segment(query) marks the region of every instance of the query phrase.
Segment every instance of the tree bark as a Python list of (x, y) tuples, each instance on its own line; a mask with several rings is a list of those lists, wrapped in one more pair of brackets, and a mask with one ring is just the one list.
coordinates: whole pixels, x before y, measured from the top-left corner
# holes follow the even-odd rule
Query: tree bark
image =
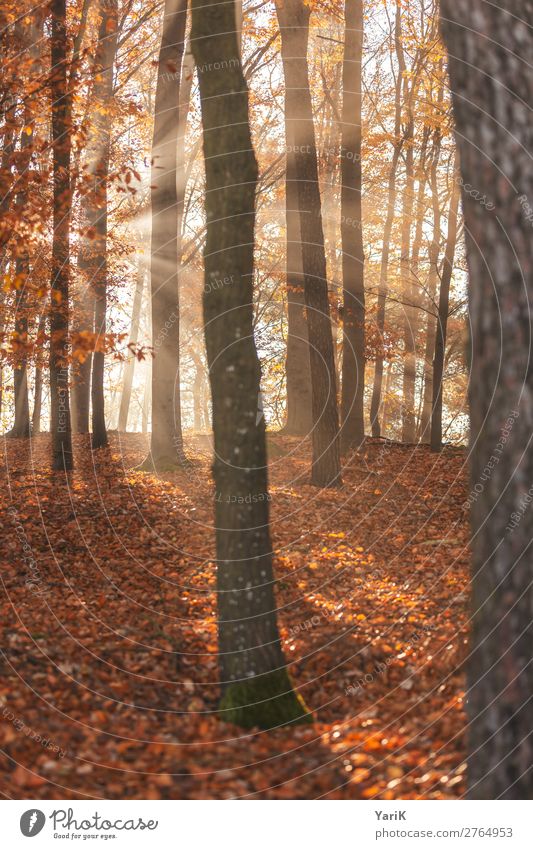
[(287, 147), (292, 145), (295, 158), (300, 218), (304, 288), (309, 344), (312, 398), (312, 437), (313, 457), (311, 483), (320, 487), (336, 486), (341, 483), (340, 448), (336, 372), (328, 294), (327, 275), (313, 116), (308, 74), (307, 55), (310, 9), (300, 0), (284, 0), (275, 4), (281, 33), (281, 48), (285, 81), (285, 98), (286, 120), (288, 126)]
[[(302, 703), (293, 691), (285, 667), (276, 620), (270, 530), (264, 416), (258, 415), (260, 394), (260, 366), (253, 334), (253, 258), (257, 165), (251, 141), (248, 114), (248, 92), (238, 54), (233, 5), (220, 0), (193, 0), (191, 40), (199, 76), (206, 178), (207, 239), (204, 256), (205, 276), (203, 303), (206, 346), (213, 405), (215, 506), (219, 635), (219, 661), (222, 690), (220, 716), (241, 726), (266, 728), (310, 718)], [(211, 285), (217, 280), (228, 280), (227, 286)]]
[(345, 4), (345, 28), (343, 74), (343, 96), (341, 138), (341, 222), (343, 290), (342, 394), (341, 417), (342, 421), (341, 446), (343, 451), (358, 447), (364, 438), (365, 308), (364, 273), (364, 257), (362, 223), (362, 162), (361, 158), (362, 112), (363, 0), (355, 0)]
[(441, 0), (442, 31), (449, 54), (448, 59), (462, 182), (476, 190), (462, 195), (469, 276), (469, 305), (472, 340), (471, 377), (469, 387), (471, 418), (471, 488), (477, 495), (472, 504), (473, 554), (472, 632), (468, 674), (469, 757), (467, 762), (470, 799), (533, 799), (533, 728), (532, 699), (533, 585), (531, 581), (531, 541), (533, 537), (533, 512), (529, 505), (533, 472), (531, 437), (533, 430), (533, 373), (531, 369), (533, 237), (527, 206), (533, 197), (533, 173), (530, 156), (533, 145), (531, 66), (533, 62), (533, 0), (508, 0), (496, 5), (480, 0)]
[(52, 469), (70, 471), (73, 466), (69, 398), (68, 363), (69, 331), (70, 217), (72, 195), (70, 173), (71, 147), (71, 96), (67, 83), (67, 47), (66, 0), (51, 0), (51, 71), (50, 86), (52, 117), (53, 183), (53, 228), (50, 320), (50, 388), (52, 451)]
[(107, 202), (112, 118), (110, 107), (113, 93), (113, 73), (117, 49), (118, 27), (118, 9), (117, 0), (101, 0), (101, 20), (95, 58), (95, 83), (93, 92), (92, 147), (89, 154), (89, 168), (92, 179), (91, 191), (88, 197), (87, 219), (94, 235), (91, 247), (91, 282), (94, 295), (94, 316), (95, 348), (92, 357), (91, 392), (92, 420), (92, 448), (96, 449), (108, 445), (105, 417), (104, 377), (106, 335), (108, 259), (107, 251), (108, 206)]
[[(311, 433), (312, 427), (311, 394), (311, 382), (308, 333), (305, 312), (305, 299), (302, 260), (302, 245), (295, 154), (289, 145), (286, 155), (286, 267), (287, 313), (286, 388), (286, 422), (282, 431), (287, 435), (305, 436)], [(286, 138), (291, 132), (286, 120)]]
[(152, 426), (149, 456), (142, 468), (161, 470), (172, 468), (184, 462), (180, 394), (179, 344), (180, 338), (178, 272), (181, 253), (178, 231), (179, 202), (177, 184), (177, 151), (180, 109), (180, 85), (187, 12), (187, 0), (166, 0), (158, 64), (152, 156), (152, 184), (151, 195), (152, 217), (151, 266), (152, 339), (154, 354), (152, 366)]
[(447, 238), (440, 286), (432, 380), (433, 395), (432, 400), (431, 433), (430, 442), (432, 451), (440, 451), (442, 444), (442, 417), (443, 395), (443, 380), (449, 307), (449, 300), (450, 286), (453, 270), (458, 227), (458, 216), (460, 193), (460, 185), (458, 174), (454, 168), (448, 220)]
[[(397, 189), (396, 188), (396, 177), (403, 141), (400, 134), (401, 130), (401, 103), (402, 83), (404, 68), (400, 65), (396, 76), (393, 154), (389, 171), (386, 215), (385, 219), (377, 305), (376, 322), (378, 341), (383, 342), (385, 323), (386, 303), (388, 292), (388, 275), (391, 237), (394, 218)], [(375, 363), (373, 388), (370, 412), (371, 431), (373, 437), (379, 438), (381, 434), (379, 416), (382, 388), (384, 355), (382, 350), (377, 351)], [(402, 35), (401, 28), (401, 4), (397, 3), (396, 11), (394, 40), (397, 54), (399, 53)]]

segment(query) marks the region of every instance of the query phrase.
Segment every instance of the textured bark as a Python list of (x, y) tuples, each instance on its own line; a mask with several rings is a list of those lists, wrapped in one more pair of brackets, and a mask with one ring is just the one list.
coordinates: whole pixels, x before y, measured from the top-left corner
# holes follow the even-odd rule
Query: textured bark
[[(118, 430), (124, 433), (127, 429), (128, 416), (130, 404), (136, 358), (134, 354), (130, 354), (125, 364), (124, 371), (123, 386), (119, 411), (118, 424)], [(140, 255), (138, 261), (136, 284), (132, 309), (132, 313), (129, 344), (133, 347), (137, 346), (139, 331), (140, 317), (144, 285), (145, 271), (145, 263)]]
[[(383, 235), (383, 242), (378, 293), (376, 320), (378, 343), (383, 339), (385, 323), (386, 303), (388, 292), (388, 275), (391, 237), (394, 218), (397, 189), (396, 188), (396, 178), (403, 140), (400, 133), (401, 129), (401, 103), (402, 83), (404, 68), (400, 67), (396, 75), (393, 153), (389, 171), (387, 202), (387, 207)], [(381, 434), (379, 415), (381, 400), (384, 357), (381, 349), (376, 354), (373, 388), (370, 411), (371, 432), (373, 437), (379, 438)], [(400, 48), (402, 35), (401, 30), (401, 4), (397, 4), (395, 26), (395, 41), (397, 54)]]
[(341, 135), (341, 221), (343, 296), (342, 391), (341, 414), (341, 446), (343, 451), (358, 447), (364, 439), (365, 329), (364, 255), (363, 242), (361, 192), (362, 188), (362, 171), (361, 150), (362, 122), (361, 112), (362, 92), (363, 0), (354, 0), (345, 4), (345, 26), (343, 76), (343, 97)]
[(307, 61), (310, 9), (300, 0), (284, 0), (275, 4), (281, 33), (281, 48), (284, 72), (286, 121), (288, 126), (287, 145), (293, 147), (295, 159), (302, 245), (302, 258), (311, 373), (313, 429), (312, 434), (313, 457), (311, 482), (318, 486), (336, 486), (341, 483), (340, 450), (336, 371), (330, 315), (316, 148)]
[(180, 84), (186, 23), (187, 0), (166, 0), (158, 65), (152, 150), (152, 184), (151, 195), (152, 217), (151, 266), (152, 334), (154, 353), (152, 367), (152, 420), (150, 454), (143, 467), (162, 470), (174, 467), (184, 461), (181, 421), (179, 349), (179, 308), (178, 271), (181, 252), (178, 233), (178, 219), (180, 208), (177, 185), (177, 154), (180, 108)]
[[(253, 335), (253, 258), (257, 165), (251, 141), (248, 114), (248, 94), (238, 54), (233, 5), (220, 0), (193, 0), (191, 41), (199, 75), (206, 177), (207, 240), (204, 254), (205, 280), (203, 303), (206, 346), (213, 405), (215, 508), (219, 634), (219, 661), (222, 690), (221, 717), (240, 725), (270, 727), (308, 718), (305, 708), (293, 691), (285, 667), (276, 620), (270, 530), (264, 417), (259, 415), (260, 367)], [(230, 281), (226, 286), (211, 285), (220, 279)]]
[[(305, 312), (305, 302), (302, 257), (302, 251), (298, 189), (294, 151), (288, 146), (286, 157), (286, 266), (287, 312), (286, 392), (286, 421), (283, 432), (289, 435), (304, 436), (310, 434), (312, 429), (311, 384), (308, 333)], [(286, 135), (291, 132), (286, 123)]]
[(443, 376), (444, 372), (450, 287), (452, 277), (458, 226), (458, 214), (460, 194), (460, 186), (458, 175), (454, 169), (449, 211), (447, 236), (440, 287), (433, 366), (432, 383), (433, 390), (430, 443), (432, 451), (439, 451), (442, 445)]
[(67, 83), (67, 51), (66, 0), (51, 0), (51, 82), (50, 89), (52, 110), (53, 208), (52, 264), (50, 312), (50, 385), (52, 452), (52, 469), (68, 471), (72, 468), (72, 455), (68, 370), (69, 297), (70, 255), (69, 237), (70, 233), (71, 188), (70, 177), (71, 143), (71, 98)]
[(521, 205), (533, 199), (533, 172), (530, 159), (533, 142), (531, 67), (533, 63), (533, 3), (529, 0), (506, 0), (498, 5), (478, 0), (441, 0), (442, 31), (449, 53), (449, 68), (462, 182), (474, 188), (477, 197), (487, 196), (494, 208), (463, 191), (463, 205), (469, 277), (469, 302), (472, 342), (472, 357), (470, 385), (472, 486), (477, 495), (472, 504), (473, 556), (472, 638), (468, 672), (469, 757), (468, 777), (470, 798), (533, 799), (533, 665), (530, 658), (533, 639), (533, 585), (531, 581), (531, 541), (533, 537), (533, 512), (527, 501), (533, 475), (531, 436), (533, 429), (533, 374), (531, 368), (533, 270), (533, 241), (531, 224)]

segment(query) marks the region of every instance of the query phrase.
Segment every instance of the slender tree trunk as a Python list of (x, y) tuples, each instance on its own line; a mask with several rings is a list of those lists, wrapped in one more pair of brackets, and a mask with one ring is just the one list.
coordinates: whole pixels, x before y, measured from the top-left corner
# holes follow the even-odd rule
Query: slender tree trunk
[(70, 170), (71, 150), (71, 98), (67, 83), (67, 49), (66, 0), (51, 0), (51, 84), (53, 172), (53, 225), (50, 324), (50, 389), (52, 452), (52, 469), (69, 471), (73, 467), (72, 454), (68, 372), (69, 324), (70, 224), (71, 194)]
[(107, 249), (108, 219), (107, 201), (112, 121), (110, 107), (113, 91), (113, 73), (117, 49), (118, 27), (118, 11), (117, 0), (101, 0), (101, 19), (95, 61), (95, 84), (93, 92), (93, 149), (90, 153), (90, 171), (93, 179), (87, 212), (89, 224), (93, 228), (94, 236), (91, 253), (92, 268), (91, 272), (94, 297), (94, 315), (95, 347), (92, 359), (91, 390), (92, 422), (92, 448), (96, 449), (108, 445), (105, 417), (104, 377), (106, 334), (108, 259)]
[[(309, 718), (301, 701), (293, 691), (285, 667), (276, 620), (269, 515), (265, 428), (264, 416), (258, 416), (260, 392), (260, 366), (253, 334), (253, 256), (257, 165), (251, 141), (248, 114), (248, 94), (238, 54), (233, 5), (220, 0), (193, 0), (191, 41), (199, 75), (206, 177), (207, 240), (205, 250), (205, 283), (203, 301), (206, 345), (213, 404), (215, 507), (221, 693), (220, 716), (244, 727), (258, 726), (267, 728)], [(232, 279), (232, 285), (218, 286), (208, 285), (218, 279)]]
[[(287, 310), (286, 389), (286, 422), (282, 432), (289, 435), (302, 436), (310, 434), (312, 429), (311, 396), (311, 382), (308, 334), (305, 312), (305, 299), (302, 260), (302, 248), (298, 190), (295, 157), (292, 147), (288, 144), (286, 156), (286, 264)], [(290, 129), (286, 120), (286, 137), (289, 137)]]
[(365, 306), (364, 277), (364, 260), (361, 193), (362, 189), (362, 168), (361, 157), (362, 119), (361, 115), (362, 89), (363, 17), (363, 0), (356, 0), (345, 4), (345, 28), (343, 74), (343, 92), (341, 154), (341, 218), (343, 297), (342, 425), (341, 444), (343, 451), (358, 447), (364, 438)]
[(436, 327), (435, 316), (435, 303), (437, 288), (441, 234), (441, 211), (438, 187), (438, 168), (441, 146), (441, 131), (439, 127), (435, 129), (431, 165), (430, 180), (433, 220), (433, 233), (432, 240), (429, 250), (429, 269), (427, 283), (427, 297), (426, 338), (424, 358), (424, 380), (422, 413), (420, 429), (420, 441), (424, 443), (430, 443), (431, 413), (433, 397), (433, 361), (435, 346)]
[[(123, 385), (118, 421), (118, 430), (121, 432), (126, 432), (131, 396), (136, 358), (134, 354), (130, 353), (125, 363)], [(138, 261), (136, 285), (134, 295), (129, 343), (131, 347), (136, 347), (138, 340), (141, 309), (144, 285), (145, 271), (145, 265), (142, 256), (139, 256)]]
[(305, 300), (307, 318), (312, 394), (312, 434), (313, 458), (311, 482), (319, 487), (336, 486), (341, 483), (340, 450), (336, 371), (328, 295), (327, 276), (313, 117), (308, 75), (307, 56), (310, 10), (301, 0), (286, 0), (275, 3), (281, 34), (281, 48), (285, 81), (285, 98), (286, 120), (289, 130), (287, 145), (293, 145), (298, 190)]
[(450, 286), (453, 270), (458, 227), (458, 216), (460, 193), (460, 184), (454, 167), (448, 221), (447, 238), (440, 286), (432, 380), (433, 388), (431, 427), (431, 449), (438, 452), (442, 446), (442, 416), (443, 394), (443, 379), (446, 344)]
[[(387, 205), (383, 236), (383, 242), (379, 281), (376, 320), (376, 326), (378, 338), (378, 344), (383, 344), (383, 340), (385, 324), (386, 302), (388, 293), (388, 275), (391, 237), (394, 218), (397, 191), (396, 186), (396, 178), (402, 146), (401, 129), (401, 98), (403, 74), (405, 69), (400, 65), (396, 77), (395, 100), (395, 117), (393, 155), (389, 171)], [(381, 434), (379, 415), (382, 388), (384, 355), (381, 348), (376, 355), (370, 413), (371, 431), (373, 437), (379, 438)], [(401, 32), (401, 6), (399, 2), (396, 9), (395, 28), (395, 37), (396, 51), (400, 56)]]
[(463, 191), (463, 205), (470, 284), (469, 293), (472, 359), (470, 384), (472, 486), (482, 490), (472, 504), (473, 589), (472, 606), (473, 629), (467, 681), (469, 726), (468, 793), (474, 799), (533, 799), (533, 665), (530, 658), (533, 639), (533, 585), (531, 579), (531, 541), (533, 537), (533, 512), (529, 505), (533, 466), (531, 435), (533, 431), (533, 373), (531, 369), (533, 236), (526, 204), (533, 198), (533, 171), (531, 167), (533, 98), (530, 78), (533, 61), (533, 0), (509, 0), (495, 5), (479, 0), (441, 0), (442, 31), (449, 53), (449, 66), (462, 182), (475, 188), (476, 197), (487, 198), (486, 204)]
[(142, 467), (162, 470), (174, 467), (184, 461), (181, 421), (179, 349), (179, 306), (178, 271), (181, 252), (178, 233), (179, 200), (177, 186), (177, 150), (180, 108), (180, 84), (187, 11), (187, 0), (166, 0), (158, 65), (152, 157), (152, 227), (151, 260), (152, 342), (155, 356), (152, 365), (152, 425), (150, 454)]
[[(43, 389), (43, 370), (38, 362), (35, 367), (34, 388), (34, 400), (32, 416), (32, 433), (35, 435), (41, 432), (42, 391)], [(38, 327), (36, 348), (38, 349), (43, 344), (42, 340), (44, 336), (46, 325), (46, 313), (43, 312), (40, 317)]]
[[(92, 360), (93, 355), (91, 351), (85, 351), (85, 357), (82, 362), (76, 358), (71, 367), (71, 405), (72, 429), (74, 433), (89, 433)], [(79, 296), (73, 298), (73, 337), (75, 341), (78, 334), (85, 331), (94, 334), (94, 293), (89, 282), (78, 279), (77, 284), (83, 289)], [(84, 260), (81, 256), (81, 249), (78, 255), (78, 269), (85, 276)]]

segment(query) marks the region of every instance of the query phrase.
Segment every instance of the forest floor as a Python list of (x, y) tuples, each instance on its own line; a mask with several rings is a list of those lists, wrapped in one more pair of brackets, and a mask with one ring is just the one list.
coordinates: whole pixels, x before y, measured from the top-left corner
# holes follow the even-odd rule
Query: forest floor
[(426, 447), (409, 448), (371, 441), (347, 463), (342, 489), (321, 491), (308, 485), (309, 447), (286, 437), (270, 436), (271, 510), (279, 620), (284, 650), (294, 683), (314, 715), (314, 725), (245, 733), (216, 717), (217, 681), (214, 546), (208, 439), (197, 435), (186, 438), (192, 468), (158, 478), (132, 469), (146, 456), (146, 436), (113, 433), (109, 448), (90, 454), (85, 437), (75, 437), (75, 469), (67, 487), (64, 475), (49, 472), (49, 436), (5, 441), (6, 480), (2, 484), (2, 610), (0, 630), (0, 791), (5, 798), (195, 799), (200, 798), (326, 798), (379, 799), (454, 798), (464, 793), (464, 684), (462, 668), (467, 651), (468, 543), (466, 453), (455, 449), (434, 456)]

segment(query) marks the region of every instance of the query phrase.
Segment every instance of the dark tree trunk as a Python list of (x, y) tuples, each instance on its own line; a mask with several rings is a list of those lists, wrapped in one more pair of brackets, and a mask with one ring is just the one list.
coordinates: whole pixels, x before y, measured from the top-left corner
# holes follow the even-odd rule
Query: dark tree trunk
[[(302, 248), (297, 177), (294, 151), (288, 146), (286, 157), (286, 264), (287, 310), (286, 389), (286, 422), (282, 431), (287, 435), (304, 436), (310, 434), (312, 429), (311, 396), (311, 382), (308, 335), (305, 313), (305, 302), (302, 257)], [(290, 132), (286, 121), (286, 135)]]
[[(118, 430), (125, 433), (127, 429), (128, 416), (131, 398), (136, 356), (130, 352), (124, 366), (124, 371), (123, 386), (119, 411), (118, 424)], [(141, 309), (144, 285), (145, 269), (145, 265), (141, 256), (139, 256), (138, 263), (136, 284), (133, 303), (129, 344), (133, 348), (137, 345), (138, 339)]]
[[(14, 387), (14, 425), (7, 435), (16, 438), (27, 438), (30, 434), (30, 420), (28, 395), (27, 352), (28, 336), (27, 291), (29, 271), (29, 260), (26, 250), (22, 256), (17, 257), (15, 265), (15, 273), (20, 287), (17, 291), (15, 307), (15, 338), (20, 348), (13, 371)], [(25, 199), (21, 202), (25, 204)]]
[[(303, 705), (293, 691), (286, 670), (277, 627), (270, 531), (264, 418), (258, 414), (260, 393), (260, 367), (253, 335), (253, 256), (257, 165), (251, 142), (248, 115), (248, 94), (238, 54), (233, 5), (220, 0), (193, 0), (191, 41), (199, 75), (206, 177), (207, 240), (205, 250), (205, 282), (203, 303), (206, 345), (213, 404), (215, 507), (221, 693), (221, 717), (244, 727), (258, 726), (267, 728), (309, 718)], [(231, 280), (228, 286), (211, 285), (215, 280)]]
[[(389, 172), (386, 218), (385, 219), (376, 316), (376, 325), (378, 345), (384, 345), (384, 336), (386, 305), (388, 290), (388, 275), (391, 237), (394, 218), (397, 189), (396, 184), (397, 169), (402, 147), (401, 128), (401, 103), (402, 81), (404, 68), (400, 66), (396, 77), (395, 100), (395, 118), (393, 154)], [(379, 438), (381, 434), (379, 415), (382, 389), (384, 356), (382, 347), (376, 353), (373, 388), (370, 411), (370, 418), (372, 437)], [(395, 36), (396, 52), (399, 54), (402, 35), (401, 30), (401, 4), (397, 4), (395, 26)]]
[(470, 285), (469, 298), (472, 346), (470, 389), (472, 486), (482, 490), (472, 504), (473, 558), (472, 638), (468, 672), (469, 756), (469, 797), (477, 799), (533, 799), (533, 665), (530, 658), (533, 641), (533, 585), (531, 579), (531, 541), (533, 537), (533, 512), (529, 504), (533, 474), (531, 435), (533, 431), (533, 373), (531, 369), (533, 269), (533, 237), (527, 206), (533, 197), (533, 171), (530, 164), (533, 141), (531, 67), (533, 63), (533, 1), (510, 0), (494, 5), (480, 0), (441, 0), (443, 36), (449, 52), (449, 67), (462, 178), (486, 204), (463, 191), (463, 205)]
[(150, 453), (142, 468), (161, 470), (172, 468), (184, 462), (181, 420), (179, 346), (180, 339), (178, 272), (181, 253), (178, 226), (180, 207), (177, 185), (177, 153), (180, 107), (180, 84), (187, 11), (187, 0), (166, 0), (158, 67), (152, 152), (152, 188), (151, 193), (152, 215), (151, 266), (152, 335), (154, 354), (152, 366), (152, 425)]
[(343, 97), (341, 137), (341, 222), (343, 290), (343, 358), (342, 365), (341, 446), (343, 451), (358, 447), (364, 438), (365, 306), (364, 277), (364, 259), (361, 198), (362, 184), (361, 144), (362, 130), (361, 124), (363, 29), (363, 0), (355, 0), (345, 4), (345, 28), (343, 74)]
[(450, 286), (453, 271), (458, 225), (458, 216), (460, 193), (458, 176), (454, 168), (449, 211), (447, 237), (440, 287), (433, 366), (432, 383), (433, 390), (430, 443), (432, 451), (439, 451), (442, 446), (442, 417), (443, 395), (443, 380), (446, 344)]
[(311, 375), (313, 428), (312, 433), (313, 457), (311, 482), (318, 486), (338, 486), (341, 482), (340, 450), (336, 372), (328, 294), (327, 276), (313, 117), (308, 75), (307, 56), (310, 10), (301, 0), (285, 0), (276, 4), (277, 15), (281, 33), (281, 48), (285, 81), (285, 98), (286, 120), (288, 127), (287, 146), (292, 145), (295, 157), (301, 232), (305, 303), (306, 307)]
[(50, 324), (50, 392), (52, 447), (52, 469), (68, 471), (73, 468), (69, 398), (68, 361), (70, 248), (69, 244), (70, 230), (71, 189), (70, 174), (71, 146), (71, 98), (67, 83), (67, 49), (66, 0), (51, 0), (51, 82), (50, 89), (52, 110), (53, 188), (53, 225)]

